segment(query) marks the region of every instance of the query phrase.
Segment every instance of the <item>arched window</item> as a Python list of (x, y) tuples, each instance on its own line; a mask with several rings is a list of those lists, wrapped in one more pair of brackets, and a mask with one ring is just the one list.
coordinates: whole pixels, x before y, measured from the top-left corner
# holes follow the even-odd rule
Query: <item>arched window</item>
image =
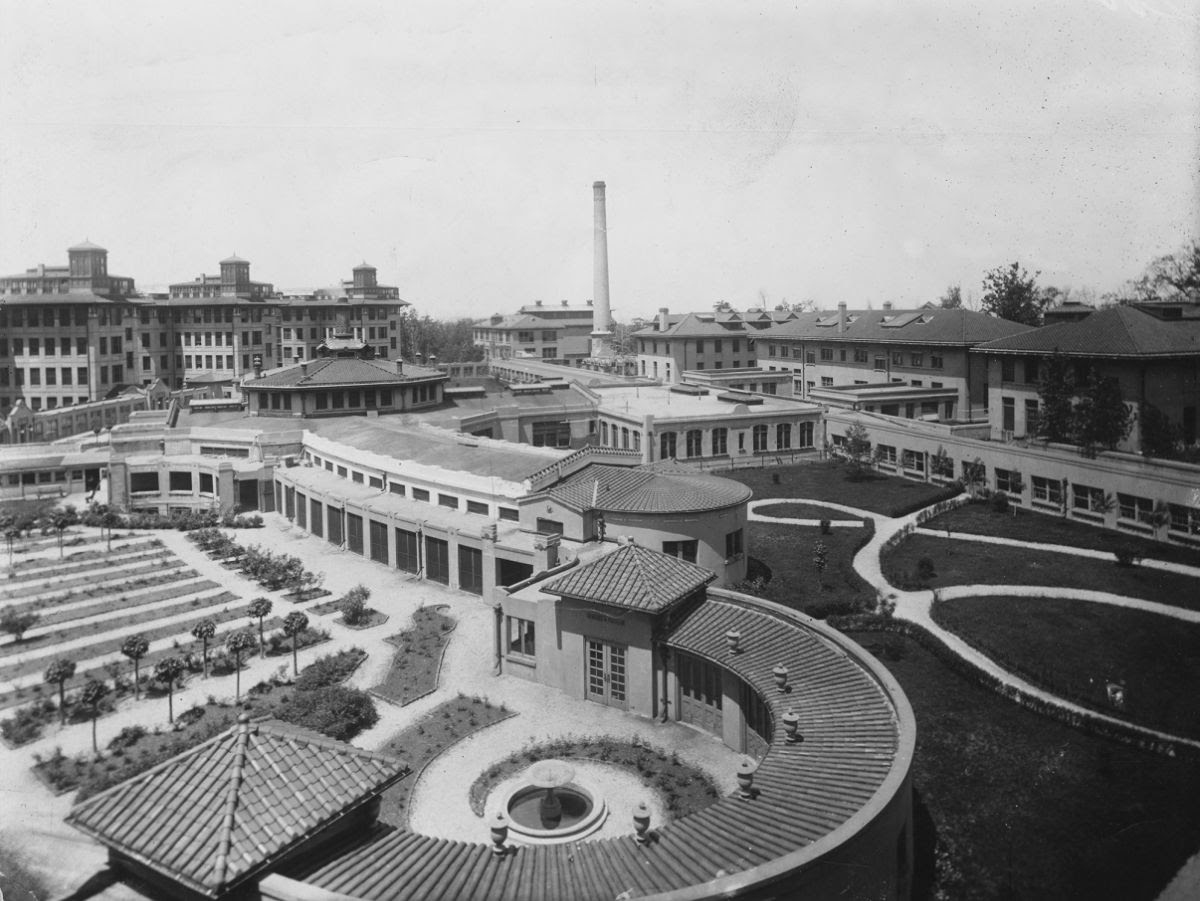
[(762, 452), (767, 450), (767, 438), (768, 432), (765, 424), (754, 425), (752, 434), (753, 448), (753, 452)]

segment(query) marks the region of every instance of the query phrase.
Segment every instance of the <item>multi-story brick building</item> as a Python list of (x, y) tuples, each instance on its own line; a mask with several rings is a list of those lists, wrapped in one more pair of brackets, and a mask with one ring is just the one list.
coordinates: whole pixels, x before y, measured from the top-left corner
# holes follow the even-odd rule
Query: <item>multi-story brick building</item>
[(522, 358), (561, 361), (577, 365), (590, 356), (590, 335), (602, 325), (594, 322), (594, 312), (591, 299), (584, 307), (572, 306), (564, 299), (559, 306), (545, 305), (540, 300), (520, 308), (516, 314), (508, 316), (496, 315), (473, 323), (473, 343), (483, 349), (485, 360)]
[[(988, 400), (985, 361), (968, 353), (976, 344), (1029, 331), (1029, 327), (968, 310), (927, 307), (914, 310), (895, 310), (887, 303), (882, 310), (848, 310), (845, 303), (839, 303), (836, 311), (805, 313), (758, 336), (759, 366), (770, 371), (792, 371), (796, 397), (808, 398), (814, 389), (877, 385), (900, 385), (933, 391), (929, 398), (911, 397), (890, 402), (881, 412), (890, 415), (915, 415), (931, 402), (941, 419), (969, 419), (985, 416)], [(950, 388), (957, 393), (952, 399), (942, 396)]]
[(33, 411), (103, 399), (111, 390), (132, 380), (138, 320), (133, 278), (109, 275), (106, 249), (88, 242), (68, 248), (68, 266), (38, 266), (19, 274), (0, 278), (0, 411), (6, 410), (22, 397)]
[(742, 312), (722, 308), (710, 313), (694, 313), (672, 316), (667, 308), (660, 308), (658, 317), (653, 324), (634, 333), (638, 375), (661, 380), (669, 385), (684, 382), (684, 371), (707, 370), (746, 369), (755, 367), (757, 359), (756, 341), (766, 329), (794, 319), (798, 315), (791, 311), (752, 309)]

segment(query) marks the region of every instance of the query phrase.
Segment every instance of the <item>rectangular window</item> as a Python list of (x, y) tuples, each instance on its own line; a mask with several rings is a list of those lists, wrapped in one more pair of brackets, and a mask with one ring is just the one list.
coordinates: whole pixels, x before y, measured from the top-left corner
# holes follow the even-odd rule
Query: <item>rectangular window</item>
[(516, 508), (499, 507), (498, 509), (499, 519), (505, 521), (519, 521), (519, 512)]
[(897, 458), (897, 449), (893, 446), (879, 444), (877, 447), (877, 458), (881, 464), (895, 466)]
[(833, 361), (833, 348), (823, 347), (820, 350), (820, 357), (821, 361)]
[(185, 492), (190, 493), (192, 490), (192, 473), (187, 471), (171, 471), (169, 474), (169, 490), (172, 492)]
[(447, 541), (426, 535), (425, 540), (426, 566), (426, 578), (444, 584), (449, 584), (450, 567)]
[(1170, 518), (1169, 529), (1173, 532), (1181, 533), (1187, 535), (1200, 535), (1200, 508), (1176, 504), (1170, 504), (1169, 509)]
[(915, 368), (924, 367), (924, 355), (919, 353), (913, 353), (911, 356), (911, 366)]
[(903, 353), (898, 351), (893, 351), (891, 354), (891, 362), (893, 366), (903, 366)]
[(1015, 399), (1011, 397), (1004, 397), (1002, 400), (1002, 428), (1005, 432), (1012, 433), (1015, 429)]
[(867, 363), (869, 358), (868, 352), (866, 349), (856, 348), (854, 351), (854, 361), (857, 363)]
[(531, 658), (535, 657), (535, 625), (533, 621), (515, 617), (508, 616), (506, 632), (507, 638), (507, 651), (509, 655), (517, 655)]
[(405, 496), (406, 492), (405, 486), (402, 484), (393, 482), (389, 484), (389, 489), (390, 493), (400, 496)]
[(1032, 497), (1034, 502), (1058, 507), (1062, 506), (1062, 482), (1056, 479), (1050, 479), (1043, 477), (1033, 476), (1031, 480), (1032, 484)]
[(1076, 483), (1072, 486), (1072, 506), (1075, 511), (1088, 513), (1103, 513), (1109, 504), (1102, 489)]
[(690, 430), (686, 433), (685, 442), (686, 456), (689, 458), (701, 457), (702, 453), (702, 430)]
[(457, 510), (459, 505), (459, 498), (451, 495), (438, 493), (438, 505), (451, 509)]
[(742, 554), (744, 549), (743, 540), (743, 530), (740, 529), (726, 534), (725, 539), (725, 553), (727, 562), (739, 558)]
[(712, 446), (712, 452), (714, 456), (728, 455), (728, 428), (722, 427), (713, 429), (711, 434)]
[(1038, 357), (1026, 357), (1024, 361), (1024, 372), (1026, 384), (1037, 384), (1040, 379), (1040, 361)]
[(671, 541), (663, 542), (662, 551), (666, 555), (675, 557), (691, 563), (696, 563), (697, 558), (698, 544), (698, 540), (682, 540), (680, 541)]
[(833, 378), (828, 376), (821, 376), (821, 387), (833, 387)]
[(944, 360), (943, 356), (936, 354), (931, 354), (930, 361), (930, 367), (934, 369), (944, 369)]
[(488, 515), (489, 511), (488, 504), (482, 502), (471, 500), (467, 500), (466, 504), (468, 513), (483, 515)]
[(359, 515), (346, 512), (347, 547), (353, 552), (362, 555), (364, 551), (363, 517)]
[(792, 427), (790, 423), (778, 423), (776, 431), (776, 448), (780, 450), (791, 449)]
[(1154, 504), (1151, 499), (1122, 493), (1118, 493), (1117, 497), (1118, 501), (1119, 519), (1129, 522), (1148, 523), (1153, 519)]
[(483, 594), (483, 565), (481, 549), (471, 547), (460, 544), (458, 548), (459, 586), (462, 590), (479, 595)]
[(995, 470), (996, 490), (1008, 494), (1020, 494), (1022, 490), (1022, 479), (1019, 471), (996, 468)]
[(414, 487), (412, 490), (412, 497), (414, 500), (428, 502), (430, 499), (430, 493), (428, 490)]
[(1010, 383), (1015, 381), (1015, 359), (1010, 357), (1004, 357), (1001, 361), (1001, 376), (1002, 382)]

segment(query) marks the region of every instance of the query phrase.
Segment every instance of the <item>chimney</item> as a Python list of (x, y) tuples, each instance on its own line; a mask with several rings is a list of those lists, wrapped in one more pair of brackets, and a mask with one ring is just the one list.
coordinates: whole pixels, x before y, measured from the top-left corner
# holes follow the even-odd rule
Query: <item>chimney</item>
[(845, 301), (839, 301), (837, 305), (838, 314), (837, 325), (837, 331), (839, 335), (845, 332), (846, 320), (847, 305)]
[(669, 309), (666, 307), (661, 307), (658, 312), (657, 331), (664, 332), (669, 328)]
[(398, 358), (395, 362), (396, 373), (399, 375), (403, 375), (403, 360)]
[(302, 378), (308, 375), (308, 362), (301, 362), (300, 364), (301, 374)]
[(883, 301), (882, 307), (883, 311), (888, 312), (892, 311), (893, 305), (891, 301)]
[(593, 329), (591, 337), (591, 357), (611, 356), (612, 351), (610, 341), (611, 334), (609, 328), (611, 317), (609, 291), (605, 182), (597, 181), (593, 183), (594, 203), (594, 287), (593, 296), (595, 303), (593, 315)]
[(536, 307), (540, 307), (543, 305), (543, 301), (539, 299), (540, 300), (535, 300), (535, 305)]

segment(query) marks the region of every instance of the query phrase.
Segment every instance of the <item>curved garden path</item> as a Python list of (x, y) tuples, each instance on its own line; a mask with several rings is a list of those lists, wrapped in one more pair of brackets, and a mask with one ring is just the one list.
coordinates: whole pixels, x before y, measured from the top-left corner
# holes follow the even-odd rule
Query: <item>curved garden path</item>
[[(935, 596), (947, 599), (992, 595), (1016, 597), (1050, 597), (1101, 603), (1159, 614), (1187, 622), (1200, 623), (1200, 612), (1103, 592), (1046, 586), (984, 585), (961, 585), (933, 590), (907, 591), (895, 588), (883, 575), (881, 558), (884, 545), (904, 531), (946, 537), (946, 531), (918, 528), (922, 510), (896, 519), (866, 510), (838, 505), (839, 510), (875, 520), (875, 534), (854, 557), (854, 570), (877, 591), (895, 603), (894, 616), (921, 626), (942, 641), (952, 652), (998, 680), (1007, 688), (1064, 710), (1136, 732), (1150, 739), (1172, 742), (1200, 749), (1200, 741), (1152, 729), (1079, 705), (1031, 683), (1003, 667), (934, 620), (932, 610)], [(954, 532), (952, 537), (996, 544), (1070, 553), (1079, 556), (1113, 560), (1113, 554), (1085, 549)], [(1159, 568), (1200, 578), (1200, 568), (1154, 561), (1143, 561), (1163, 564)], [(820, 504), (799, 497), (757, 501), (759, 506), (777, 503)], [(756, 514), (755, 521), (788, 523), (785, 519)]]

